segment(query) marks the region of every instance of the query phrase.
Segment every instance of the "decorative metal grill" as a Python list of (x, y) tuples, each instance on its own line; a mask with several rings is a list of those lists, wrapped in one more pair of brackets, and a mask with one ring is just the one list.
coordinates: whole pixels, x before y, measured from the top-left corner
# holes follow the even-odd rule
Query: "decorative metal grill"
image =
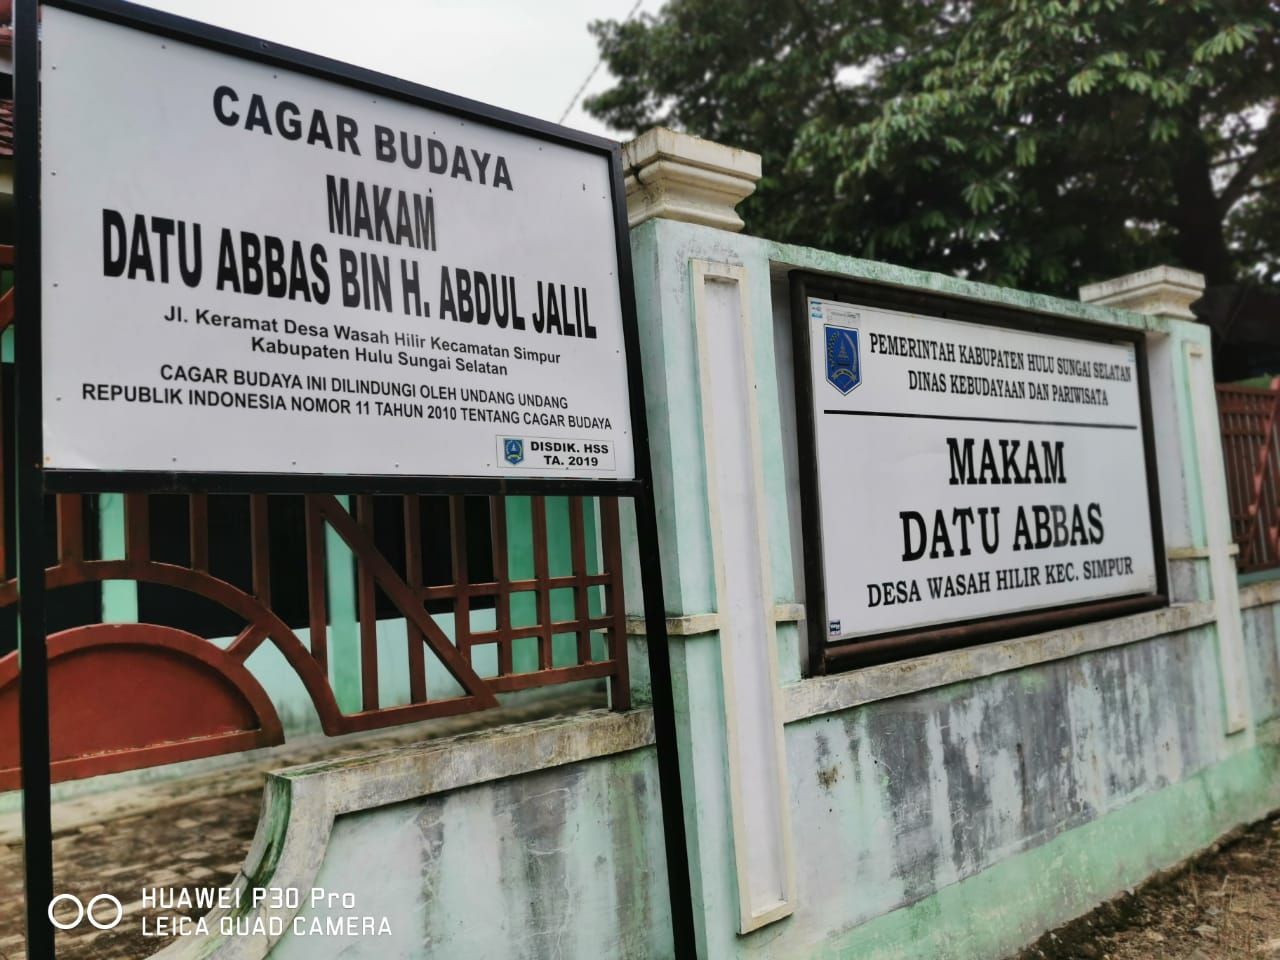
[[(614, 709), (629, 708), (618, 498), (351, 496), (349, 508), (332, 495), (124, 494), (123, 555), (107, 556), (85, 521), (97, 512), (95, 495), (52, 496), (57, 527), (46, 578), (49, 591), (120, 580), (161, 588), (214, 604), (219, 616), (237, 624), (233, 639), (224, 647), (173, 624), (86, 623), (49, 636), (53, 778), (62, 780), (279, 743), (284, 737), (274, 706), (245, 663), (264, 644), (273, 644), (301, 681), (327, 735), (374, 729), (497, 706), (497, 694), (607, 677)], [(327, 556), (336, 544), (351, 553), (355, 600), (352, 626), (358, 634), (355, 662), (335, 663), (332, 576), (347, 568)], [(0, 657), (0, 789), (18, 786), (16, 651)], [(13, 441), (9, 411), (0, 409), (0, 616), (18, 601), (11, 550), (12, 492), (3, 458)], [(388, 703), (380, 679), (397, 666), (379, 664), (378, 621), (397, 618), (406, 624), (407, 695)], [(248, 530), (222, 537), (210, 513), (215, 501), (248, 501)], [(173, 500), (185, 499), (185, 557), (174, 558), (172, 530), (152, 530), (163, 497), (167, 524), (174, 523)], [(211, 554), (211, 542), (227, 554), (229, 541), (248, 552), (247, 583), (238, 583)], [(305, 615), (292, 615), (273, 602), (273, 573), (278, 593), (305, 597)], [(375, 524), (375, 503), (399, 512), (399, 531)], [(490, 576), (473, 580), (469, 552), (480, 543)], [(272, 505), (293, 500), (298, 523), (272, 521)], [(358, 696), (337, 696), (333, 677), (358, 675)], [(0, 296), (0, 334), (12, 321), (11, 298)], [(477, 533), (473, 504), (487, 501), (488, 521)], [(448, 675), (447, 692), (431, 694), (433, 670)], [(563, 545), (567, 527), (567, 560), (553, 564), (551, 544)], [(428, 567), (450, 571), (443, 582), (428, 582)], [(526, 570), (513, 577), (513, 539)], [(12, 249), (0, 249), (0, 267), (12, 263)], [(559, 522), (549, 535), (549, 509), (553, 504)], [(452, 614), (452, 637), (437, 619)], [(282, 570), (276, 553), (296, 562)], [(440, 524), (423, 523), (427, 508)], [(155, 545), (170, 540), (160, 558)], [(0, 650), (14, 650), (11, 636)]]
[(1280, 382), (1273, 381), (1271, 389), (1218, 385), (1217, 394), (1233, 536), (1239, 546), (1238, 569), (1244, 572), (1280, 567)]

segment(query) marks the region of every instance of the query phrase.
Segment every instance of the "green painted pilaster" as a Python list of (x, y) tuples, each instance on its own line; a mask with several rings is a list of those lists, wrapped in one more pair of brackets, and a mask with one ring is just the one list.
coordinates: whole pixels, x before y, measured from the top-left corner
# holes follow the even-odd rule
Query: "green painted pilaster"
[[(631, 232), (645, 382), (646, 401), (662, 557), (665, 605), (670, 617), (696, 617), (718, 610), (703, 429), (699, 358), (689, 266), (691, 257), (743, 262), (741, 238), (713, 230), (658, 220), (644, 223)], [(698, 957), (733, 956), (737, 912), (720, 633), (669, 637), (672, 678)], [(638, 569), (627, 586), (632, 616), (642, 613)], [(643, 660), (642, 642), (632, 658)]]

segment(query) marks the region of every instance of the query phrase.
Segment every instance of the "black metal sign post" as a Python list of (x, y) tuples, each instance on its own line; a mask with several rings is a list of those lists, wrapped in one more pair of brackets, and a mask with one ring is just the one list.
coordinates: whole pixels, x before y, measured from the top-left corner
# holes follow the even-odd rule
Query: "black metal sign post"
[(38, 0), (19, 0), (14, 5), (14, 46), (15, 68), (14, 111), (16, 219), (15, 284), (16, 461), (19, 695), (19, 716), (28, 958), (54, 957), (54, 929), (47, 913), (53, 894), (48, 675), (44, 605), (44, 513), (42, 421), (42, 362), (40, 332), (41, 298), (40, 265), (41, 247), (38, 58)]
[[(20, 644), (20, 712), (28, 957), (34, 960), (54, 959), (54, 929), (47, 912), (54, 893), (50, 796), (49, 694), (44, 609), (44, 497), (51, 493), (151, 492), (172, 491), (240, 493), (447, 493), (556, 495), (571, 494), (631, 497), (635, 503), (675, 957), (695, 957), (694, 921), (660, 556), (620, 147), (617, 143), (273, 43), (116, 0), (17, 0), (15, 14), (15, 133), (17, 213), (15, 359), (17, 390), (18, 559)], [(40, 124), (38, 21), (41, 6), (51, 6), (249, 60), (280, 67), (451, 114), (472, 118), (505, 130), (598, 154), (608, 161), (635, 467), (634, 480), (429, 476), (389, 476), (245, 473), (45, 470), (42, 405)]]
[(640, 373), (640, 348), (627, 215), (620, 148), (614, 150), (612, 179), (615, 223), (621, 225), (617, 235), (620, 280), (623, 291), (624, 336), (627, 354), (634, 366), (630, 381), (630, 401), (638, 478), (641, 488), (635, 500), (648, 659), (665, 844), (674, 951), (677, 960), (696, 958), (694, 911), (681, 780), (659, 536), (643, 384)]

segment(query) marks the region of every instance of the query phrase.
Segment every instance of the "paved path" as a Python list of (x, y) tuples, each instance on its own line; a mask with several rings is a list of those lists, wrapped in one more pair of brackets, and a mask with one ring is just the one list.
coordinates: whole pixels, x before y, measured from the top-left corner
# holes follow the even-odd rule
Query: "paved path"
[[(58, 933), (57, 960), (141, 960), (157, 951), (173, 937), (142, 937), (141, 917), (153, 931), (162, 917), (176, 921), (179, 913), (143, 906), (139, 892), (146, 887), (189, 889), (221, 887), (235, 878), (257, 826), (262, 785), (269, 770), (364, 752), (602, 706), (603, 694), (576, 694), (544, 699), (533, 704), (422, 723), (378, 734), (329, 739), (318, 736), (246, 756), (248, 761), (214, 774), (91, 795), (54, 805), (55, 891), (77, 895), (84, 903), (100, 892), (112, 893), (123, 901), (127, 920), (115, 931), (98, 931), (86, 922), (75, 930)], [(26, 960), (23, 929), (22, 858), (19, 815), (9, 813), (0, 817), (0, 960)], [(70, 921), (75, 908), (65, 904)], [(192, 910), (193, 920), (205, 911)]]

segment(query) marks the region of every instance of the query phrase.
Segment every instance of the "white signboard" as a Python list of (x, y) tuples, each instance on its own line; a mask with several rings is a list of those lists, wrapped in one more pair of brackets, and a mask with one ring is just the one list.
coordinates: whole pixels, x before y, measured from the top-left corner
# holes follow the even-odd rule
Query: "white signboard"
[(1135, 345), (1067, 338), (810, 298), (807, 304), (829, 642), (1157, 590)]
[(68, 470), (631, 479), (635, 477), (609, 152), (565, 144), (307, 75), (46, 6), (42, 10), (44, 439), (47, 468)]

